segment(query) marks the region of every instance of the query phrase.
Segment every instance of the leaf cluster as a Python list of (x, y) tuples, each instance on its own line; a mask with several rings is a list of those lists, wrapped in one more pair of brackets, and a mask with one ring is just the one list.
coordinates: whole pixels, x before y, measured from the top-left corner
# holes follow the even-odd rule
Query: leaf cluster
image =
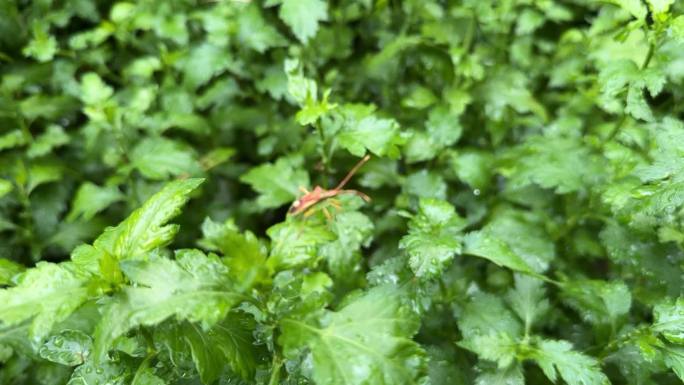
[[(668, 385), (684, 382), (684, 3), (672, 0), (416, 0), (394, 1), (255, 0), (25, 1), (0, 1), (0, 384), (81, 385), (297, 384)], [(330, 190), (367, 154), (371, 157), (345, 187), (370, 195), (370, 203), (350, 193), (319, 201), (305, 214), (288, 215), (288, 206), (316, 186)]]

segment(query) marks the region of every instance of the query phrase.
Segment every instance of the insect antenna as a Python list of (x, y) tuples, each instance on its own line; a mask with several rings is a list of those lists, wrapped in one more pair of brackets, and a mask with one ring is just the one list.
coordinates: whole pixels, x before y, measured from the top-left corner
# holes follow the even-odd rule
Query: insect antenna
[(336, 186), (334, 190), (339, 190), (343, 188), (344, 186), (358, 170), (362, 165), (370, 159), (370, 155), (366, 155), (352, 168), (340, 183)]
[(367, 195), (359, 191), (355, 190), (338, 190), (340, 194), (353, 194), (358, 196), (364, 200), (364, 201), (369, 202), (371, 201), (371, 198)]

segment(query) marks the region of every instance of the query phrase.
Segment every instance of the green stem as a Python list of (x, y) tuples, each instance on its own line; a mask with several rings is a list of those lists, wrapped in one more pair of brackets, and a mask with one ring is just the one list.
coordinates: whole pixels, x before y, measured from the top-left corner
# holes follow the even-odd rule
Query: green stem
[(640, 68), (642, 70), (646, 69), (650, 62), (653, 57), (656, 48), (656, 44), (652, 42), (649, 46), (646, 57), (643, 63)]
[[(27, 185), (16, 181), (17, 190), (21, 209), (19, 216), (21, 220), (22, 236), (25, 245), (30, 249), (33, 262), (40, 260), (40, 252), (42, 248), (41, 243), (34, 239), (34, 222), (33, 220), (31, 203), (29, 195), (30, 193), (27, 189)], [(23, 168), (22, 172), (27, 174), (26, 166), (22, 162), (21, 167)]]
[(609, 134), (603, 142), (604, 144), (607, 143), (612, 140), (615, 136), (620, 130), (621, 127), (626, 120), (627, 116), (626, 114), (623, 114), (621, 120), (614, 126)]
[(138, 368), (131, 382), (132, 383), (136, 383), (138, 380), (140, 375), (150, 366), (150, 363), (151, 359), (155, 356), (149, 355), (143, 360), (143, 361), (139, 367)]
[(525, 273), (531, 276), (541, 280), (547, 283), (551, 284), (555, 286), (562, 287), (563, 283), (550, 278), (544, 275), (537, 273)]
[(271, 374), (268, 385), (278, 385), (280, 380), (280, 371), (283, 364), (283, 361), (277, 351), (274, 353)]
[(527, 343), (530, 337), (532, 323), (530, 318), (531, 317), (527, 316), (525, 318), (525, 328), (523, 341), (526, 343)]
[(466, 35), (464, 36), (463, 45), (463, 50), (465, 54), (469, 53), (473, 45), (474, 36), (477, 23), (477, 17), (475, 13), (476, 12), (472, 12), (471, 18), (466, 31)]
[(328, 181), (328, 177), (330, 174), (330, 158), (326, 152), (325, 148), (326, 146), (326, 138), (322, 126), (318, 120), (314, 125), (317, 132), (318, 132), (320, 143), (318, 150), (320, 155), (323, 168), (324, 181), (323, 186), (327, 188)]
[(3, 52), (0, 51), (0, 60), (5, 61), (10, 63), (14, 62), (13, 61), (12, 57), (8, 55)]
[(147, 344), (147, 351), (148, 357), (156, 354), (157, 353), (155, 348), (154, 347), (154, 339), (152, 335), (148, 329), (144, 327), (140, 329), (142, 335), (144, 339)]
[(25, 120), (21, 115), (21, 114), (17, 113), (17, 119), (19, 123), (20, 127), (20, 128), (26, 139), (28, 139), (30, 143), (32, 143), (34, 138)]

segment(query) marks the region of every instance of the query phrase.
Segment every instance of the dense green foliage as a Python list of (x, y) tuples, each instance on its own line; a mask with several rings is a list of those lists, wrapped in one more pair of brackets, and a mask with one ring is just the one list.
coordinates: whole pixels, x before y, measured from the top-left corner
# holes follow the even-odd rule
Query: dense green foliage
[[(0, 9), (0, 384), (84, 385), (235, 384), (425, 384), (532, 385), (679, 384), (684, 375), (684, 2), (669, 0), (358, 0), (174, 1), (3, 0)], [(369, 204), (352, 194), (317, 203), (307, 215), (287, 215), (288, 205), (316, 185), (331, 189), (365, 153), (372, 156), (348, 186), (371, 196)]]

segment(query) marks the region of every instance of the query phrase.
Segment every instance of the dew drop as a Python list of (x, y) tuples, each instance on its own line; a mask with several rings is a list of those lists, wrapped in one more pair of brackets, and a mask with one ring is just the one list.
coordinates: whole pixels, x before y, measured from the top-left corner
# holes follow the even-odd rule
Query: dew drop
[(480, 189), (475, 189), (474, 188), (473, 193), (475, 196), (479, 196), (481, 193)]

